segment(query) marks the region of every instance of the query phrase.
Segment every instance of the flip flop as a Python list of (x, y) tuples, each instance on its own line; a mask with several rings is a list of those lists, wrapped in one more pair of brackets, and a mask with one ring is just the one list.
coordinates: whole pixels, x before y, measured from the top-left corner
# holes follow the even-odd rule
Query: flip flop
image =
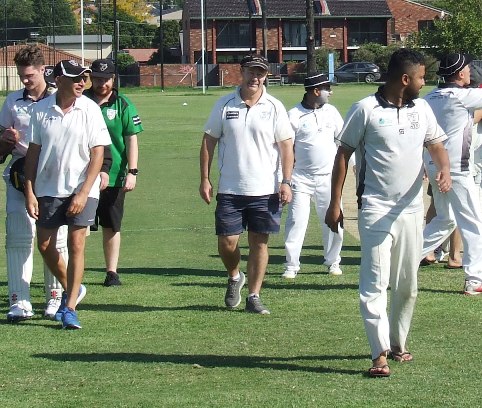
[(368, 376), (373, 378), (384, 377), (389, 377), (391, 373), (390, 374), (390, 369), (388, 365), (386, 363), (385, 365), (379, 366), (375, 366), (371, 367), (368, 371)]
[(424, 258), (420, 261), (420, 265), (421, 267), (425, 266), (429, 266), (432, 265), (437, 262), (436, 259), (430, 259)]
[(446, 269), (462, 269), (463, 267), (462, 265), (456, 266), (458, 265), (451, 265), (447, 264), (443, 267)]
[(409, 362), (413, 361), (413, 355), (409, 352), (392, 352), (391, 351), (390, 356), (393, 360), (398, 362), (401, 363), (405, 362)]

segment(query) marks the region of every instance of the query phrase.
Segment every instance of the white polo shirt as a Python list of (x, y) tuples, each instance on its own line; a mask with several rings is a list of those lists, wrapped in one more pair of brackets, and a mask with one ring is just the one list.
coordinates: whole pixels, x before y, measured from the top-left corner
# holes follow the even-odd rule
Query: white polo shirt
[(281, 102), (270, 95), (263, 88), (263, 94), (256, 104), (249, 108), (241, 98), (239, 86), (235, 92), (220, 98), (215, 105), (205, 126), (204, 132), (218, 139), (218, 166), (220, 173), (218, 193), (251, 196), (268, 195), (278, 191), (278, 185), (280, 181), (280, 158), (277, 142), (293, 138), (293, 133), (286, 110)]
[(343, 120), (339, 112), (333, 105), (325, 104), (321, 107), (317, 109), (303, 107), (303, 103), (299, 103), (292, 109), (288, 113), (291, 124), (295, 134), (295, 170), (298, 172), (307, 173), (313, 175), (331, 174), (337, 150), (337, 145), (335, 142), (335, 138), (340, 132), (343, 126)]
[(482, 88), (463, 88), (456, 85), (447, 83), (433, 90), (425, 96), (425, 100), (429, 103), (436, 117), (439, 124), (447, 135), (447, 139), (444, 143), (448, 153), (452, 173), (464, 173), (469, 172), (469, 163), (474, 111), (478, 109), (482, 109)]
[(386, 101), (381, 95), (380, 91), (353, 105), (347, 116), (344, 127), (338, 138), (343, 145), (357, 152), (357, 191), (359, 208), (382, 213), (409, 213), (423, 211), (422, 189), (423, 167), (422, 153), (424, 145), (445, 141), (446, 136), (437, 123), (434, 114), (425, 100), (418, 98), (400, 108)]
[[(5, 178), (9, 178), (11, 164), (19, 158), (25, 156), (28, 148), (28, 144), (27, 137), (32, 111), (37, 102), (31, 99), (26, 89), (22, 89), (11, 93), (7, 96), (0, 112), (0, 125), (6, 128), (12, 127), (19, 132), (19, 140), (16, 144), (14, 149), (12, 152), (12, 159), (9, 164), (5, 169), (3, 175)], [(46, 91), (46, 97), (50, 96), (57, 89), (53, 88)]]
[[(111, 140), (99, 106), (94, 102), (85, 96), (77, 98), (71, 110), (65, 114), (56, 103), (56, 95), (52, 95), (36, 104), (33, 111), (28, 136), (30, 142), (41, 146), (40, 154), (35, 185), (35, 192), (37, 196), (67, 197), (80, 191), (82, 184), (85, 180), (90, 159), (90, 148), (97, 146), (111, 144)], [(99, 198), (100, 177), (99, 175), (90, 192), (88, 197)]]

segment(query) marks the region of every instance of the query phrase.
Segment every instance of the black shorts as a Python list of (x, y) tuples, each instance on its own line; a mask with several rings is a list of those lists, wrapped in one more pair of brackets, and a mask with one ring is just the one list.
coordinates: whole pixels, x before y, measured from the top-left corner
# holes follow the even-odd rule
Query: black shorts
[(119, 232), (121, 229), (121, 225), (123, 217), (124, 211), (125, 191), (120, 187), (107, 187), (106, 189), (100, 192), (99, 204), (97, 210), (97, 223), (103, 227), (110, 228), (115, 232)]

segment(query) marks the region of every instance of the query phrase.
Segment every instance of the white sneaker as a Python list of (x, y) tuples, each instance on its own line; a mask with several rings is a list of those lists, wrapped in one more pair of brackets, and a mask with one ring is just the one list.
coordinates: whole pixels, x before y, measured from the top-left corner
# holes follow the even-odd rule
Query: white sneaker
[(298, 271), (296, 270), (288, 269), (287, 268), (281, 276), (282, 278), (287, 279), (295, 279), (297, 275)]
[(473, 280), (466, 280), (465, 282), (464, 289), (464, 293), (467, 295), (478, 295), (482, 294), (482, 283), (481, 281)]
[(442, 262), (449, 253), (444, 251), (444, 249), (440, 246), (434, 250), (434, 255), (437, 262)]
[(10, 322), (14, 323), (32, 318), (34, 314), (33, 311), (24, 309), (18, 304), (13, 304), (10, 308), (9, 312), (7, 314), (7, 321)]
[(80, 287), (78, 296), (76, 301), (76, 305), (77, 305), (82, 301), (85, 296), (87, 291), (85, 285), (81, 284)]
[(60, 306), (61, 300), (61, 298), (53, 298), (51, 299), (50, 299), (46, 306), (44, 313), (44, 317), (53, 320), (55, 317), (55, 315)]
[(342, 275), (343, 272), (342, 271), (339, 265), (339, 263), (333, 263), (329, 268), (329, 269), (328, 273), (331, 275)]

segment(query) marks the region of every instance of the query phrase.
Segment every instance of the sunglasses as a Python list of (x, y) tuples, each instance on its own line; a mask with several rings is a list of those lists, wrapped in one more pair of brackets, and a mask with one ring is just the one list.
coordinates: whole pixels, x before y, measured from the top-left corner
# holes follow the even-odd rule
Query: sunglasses
[(88, 78), (86, 75), (81, 75), (74, 77), (70, 77), (73, 83), (80, 83), (81, 81), (86, 82), (87, 82)]

